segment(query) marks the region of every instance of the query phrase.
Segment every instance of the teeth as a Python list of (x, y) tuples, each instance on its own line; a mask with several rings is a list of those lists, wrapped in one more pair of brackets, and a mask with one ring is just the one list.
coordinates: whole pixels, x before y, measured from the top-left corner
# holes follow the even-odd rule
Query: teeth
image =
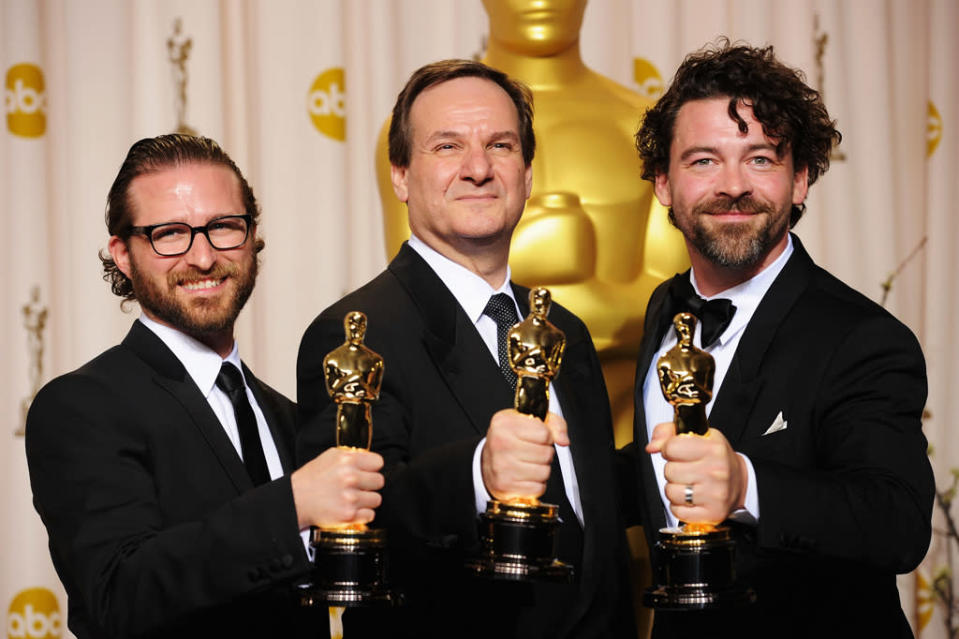
[(183, 283), (183, 286), (188, 290), (201, 290), (215, 287), (222, 283), (223, 279), (215, 280), (211, 279)]

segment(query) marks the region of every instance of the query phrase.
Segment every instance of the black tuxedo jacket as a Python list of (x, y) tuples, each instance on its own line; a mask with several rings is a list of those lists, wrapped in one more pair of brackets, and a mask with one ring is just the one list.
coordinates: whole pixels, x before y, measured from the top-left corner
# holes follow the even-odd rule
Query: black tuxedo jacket
[[(323, 312), (305, 332), (298, 358), (298, 399), (302, 430), (298, 438), (300, 462), (334, 444), (334, 408), (324, 387), (322, 360), (327, 353), (344, 342), (343, 317), (351, 310), (368, 314), (367, 345), (384, 357), (385, 371), (381, 397), (373, 406), (373, 449), (385, 456), (386, 485), (375, 525), (387, 528), (391, 542), (394, 579), (406, 592), (408, 606), (387, 615), (374, 611), (348, 611), (345, 620), (346, 636), (443, 637), (545, 637), (635, 637), (625, 567), (625, 544), (612, 473), (613, 440), (607, 397), (599, 362), (583, 322), (555, 303), (549, 319), (566, 334), (567, 344), (559, 376), (553, 381), (569, 428), (573, 461), (580, 489), (585, 521), (583, 561), (575, 567), (580, 576), (572, 605), (561, 609), (548, 605), (550, 586), (478, 581), (465, 577), (464, 561), (479, 549), (472, 475), (472, 456), (495, 411), (512, 406), (512, 392), (474, 326), (441, 280), (413, 249), (405, 244), (385, 272)], [(526, 314), (529, 291), (513, 286), (518, 301)]]
[[(824, 637), (873, 636), (911, 636), (899, 602), (894, 574), (913, 570), (923, 558), (930, 539), (934, 482), (920, 420), (927, 392), (923, 357), (915, 336), (889, 313), (814, 264), (798, 239), (793, 235), (794, 253), (766, 294), (746, 328), (711, 411), (709, 425), (723, 432), (735, 449), (748, 456), (755, 468), (760, 510), (758, 527), (733, 525), (738, 538), (736, 571), (757, 593), (757, 603), (747, 610), (723, 615), (657, 615), (653, 636), (669, 636), (682, 623), (711, 627), (707, 635)], [(660, 346), (669, 318), (662, 317), (668, 281), (655, 290), (649, 302), (636, 375), (635, 453), (648, 441), (642, 389), (651, 360)], [(638, 503), (651, 547), (666, 518), (648, 454), (636, 454), (642, 489)], [(780, 413), (787, 428), (766, 433)]]
[[(254, 489), (242, 462), (208, 403), (173, 353), (144, 325), (136, 321), (123, 342), (75, 371), (51, 381), (36, 395), (26, 425), (26, 447), (35, 506), (48, 530), (51, 556), (69, 597), (69, 628), (81, 639), (96, 637), (205, 637), (316, 636), (327, 627), (325, 618), (306, 635), (288, 581), (306, 575), (308, 564), (299, 533), (288, 475)], [(270, 426), (285, 471), (293, 468), (294, 404), (259, 381), (244, 366), (244, 374)]]

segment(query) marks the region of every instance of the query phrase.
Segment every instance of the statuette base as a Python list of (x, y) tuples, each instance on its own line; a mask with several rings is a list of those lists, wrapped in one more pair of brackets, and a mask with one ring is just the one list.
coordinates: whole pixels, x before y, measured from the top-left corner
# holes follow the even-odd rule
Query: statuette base
[(301, 605), (311, 607), (354, 607), (399, 605), (401, 596), (390, 588), (388, 581), (388, 568), (385, 530), (344, 528), (329, 529), (313, 528), (311, 538), (311, 545), (314, 550), (314, 566), (311, 585), (300, 591)]
[(712, 610), (747, 605), (755, 601), (755, 591), (736, 581), (734, 568), (735, 544), (727, 527), (717, 527), (710, 530), (699, 530), (681, 527), (660, 529), (655, 550), (660, 559), (659, 566), (655, 576), (657, 585), (646, 590), (642, 599), (645, 606), (664, 611)]
[(486, 512), (480, 515), (479, 527), (481, 544), (481, 554), (467, 563), (468, 570), (476, 576), (517, 581), (535, 581), (572, 582), (574, 567), (556, 559), (558, 543), (557, 530), (560, 524), (557, 505), (517, 501), (505, 502), (489, 500)]

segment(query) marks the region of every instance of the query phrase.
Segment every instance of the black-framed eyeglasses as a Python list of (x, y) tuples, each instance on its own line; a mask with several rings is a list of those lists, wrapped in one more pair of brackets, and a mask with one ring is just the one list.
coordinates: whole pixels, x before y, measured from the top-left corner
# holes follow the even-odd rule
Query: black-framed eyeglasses
[(222, 216), (211, 220), (204, 226), (192, 226), (188, 224), (176, 222), (145, 226), (131, 226), (131, 232), (145, 236), (150, 242), (153, 249), (159, 256), (176, 256), (188, 253), (197, 234), (203, 234), (214, 249), (221, 250), (235, 249), (243, 245), (248, 238), (252, 219), (251, 214)]

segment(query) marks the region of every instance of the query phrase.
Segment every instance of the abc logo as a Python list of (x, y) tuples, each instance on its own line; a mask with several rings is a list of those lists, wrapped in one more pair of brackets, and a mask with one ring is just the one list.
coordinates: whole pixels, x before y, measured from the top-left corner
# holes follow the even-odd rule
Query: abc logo
[(339, 141), (344, 141), (346, 136), (346, 115), (344, 70), (341, 66), (325, 70), (314, 80), (308, 95), (308, 111), (313, 124), (322, 134)]
[(639, 93), (644, 96), (651, 99), (658, 99), (662, 94), (664, 90), (662, 77), (656, 67), (648, 60), (641, 58), (634, 58), (633, 64), (634, 78), (635, 83), (639, 86)]
[(58, 604), (55, 595), (49, 590), (45, 588), (31, 588), (22, 591), (15, 596), (9, 607), (7, 629), (8, 639), (59, 639), (62, 635), (63, 626)]
[(26, 62), (9, 67), (6, 75), (5, 88), (5, 108), (8, 128), (11, 133), (24, 137), (40, 137), (46, 132), (46, 97), (44, 80), (42, 70), (37, 66)]

